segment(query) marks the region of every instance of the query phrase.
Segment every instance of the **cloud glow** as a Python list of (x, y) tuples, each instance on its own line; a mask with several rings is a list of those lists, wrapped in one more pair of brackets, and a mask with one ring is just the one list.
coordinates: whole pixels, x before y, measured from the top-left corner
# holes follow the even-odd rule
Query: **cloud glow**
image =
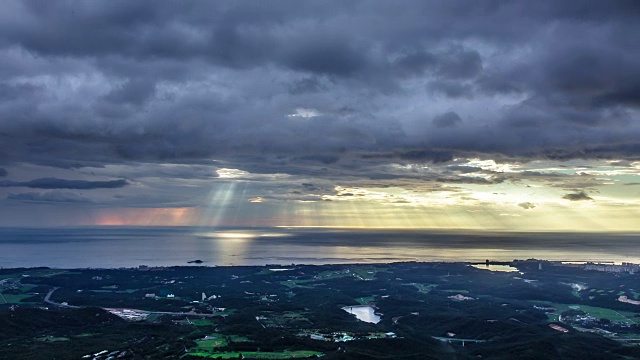
[(339, 2), (327, 7), (292, 2), (259, 7), (249, 2), (212, 2), (139, 4), (107, 2), (73, 7), (65, 2), (51, 2), (45, 12), (30, 2), (9, 2), (4, 10), (0, 41), (0, 226), (126, 225), (394, 227), (407, 228), (561, 231), (640, 231), (640, 134), (638, 100), (640, 52), (628, 35), (640, 33), (636, 7), (625, 2), (576, 4), (557, 1), (494, 3), (461, 1), (388, 3), (376, 1), (354, 4)]

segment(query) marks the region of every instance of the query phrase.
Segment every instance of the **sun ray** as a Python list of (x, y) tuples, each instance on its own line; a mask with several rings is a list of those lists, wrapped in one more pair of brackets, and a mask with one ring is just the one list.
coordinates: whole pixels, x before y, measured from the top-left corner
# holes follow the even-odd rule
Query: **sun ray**
[(235, 189), (237, 185), (237, 181), (227, 181), (221, 184), (217, 184), (216, 188), (209, 193), (206, 207), (198, 222), (198, 226), (211, 226), (215, 227), (219, 226), (223, 223), (222, 221), (225, 217), (227, 208), (234, 200)]

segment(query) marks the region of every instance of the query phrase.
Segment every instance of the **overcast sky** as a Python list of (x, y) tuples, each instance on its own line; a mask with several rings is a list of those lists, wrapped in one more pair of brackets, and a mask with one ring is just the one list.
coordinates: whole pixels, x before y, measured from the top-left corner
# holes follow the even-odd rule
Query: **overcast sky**
[(5, 1), (0, 16), (0, 226), (92, 225), (215, 225), (360, 226), (585, 231), (640, 230), (640, 61), (640, 2), (636, 1), (221, 1)]

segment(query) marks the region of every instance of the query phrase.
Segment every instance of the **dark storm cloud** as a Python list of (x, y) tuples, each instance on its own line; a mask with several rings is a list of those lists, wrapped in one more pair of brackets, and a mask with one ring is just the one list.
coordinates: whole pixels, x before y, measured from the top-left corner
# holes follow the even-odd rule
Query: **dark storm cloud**
[[(639, 126), (640, 48), (633, 34), (640, 33), (639, 2), (527, 1), (366, 2), (354, 1), (327, 4), (293, 1), (271, 3), (231, 2), (27, 1), (7, 3), (0, 21), (0, 161), (5, 164), (28, 163), (72, 169), (126, 163), (178, 163), (203, 164), (214, 159), (230, 167), (265, 173), (326, 176), (357, 166), (360, 174), (371, 179), (394, 175), (377, 172), (376, 165), (387, 162), (446, 163), (459, 156), (527, 161), (533, 159), (565, 160), (579, 158), (640, 159)], [(68, 184), (61, 187), (89, 186)]]
[(108, 94), (105, 97), (106, 100), (116, 103), (127, 103), (137, 105), (141, 105), (155, 93), (155, 83), (150, 79), (129, 79), (126, 83), (121, 86), (114, 89)]
[(129, 183), (123, 179), (118, 180), (102, 181), (70, 180), (54, 178), (41, 178), (23, 182), (7, 181), (0, 181), (0, 187), (23, 187), (39, 189), (75, 189), (80, 190), (107, 189), (120, 188), (128, 185)]
[(52, 192), (38, 193), (19, 193), (11, 194), (7, 195), (7, 199), (10, 200), (23, 202), (30, 203), (88, 203), (91, 201), (84, 197), (74, 193), (51, 191)]
[(283, 64), (291, 69), (311, 73), (323, 75), (331, 75), (341, 77), (348, 77), (353, 75), (360, 71), (366, 70), (368, 63), (366, 56), (366, 47), (358, 48), (357, 44), (351, 43), (345, 37), (337, 35), (334, 37), (320, 38), (310, 42), (302, 40), (300, 44), (292, 49), (288, 50), (283, 59)]
[(8, 175), (8, 173), (6, 169), (2, 168), (0, 168), (0, 177), (3, 177)]
[(297, 159), (302, 160), (306, 160), (315, 162), (319, 162), (325, 164), (331, 164), (335, 163), (339, 161), (339, 156), (333, 155), (307, 155), (309, 156), (304, 156)]
[(458, 114), (452, 111), (436, 116), (433, 120), (434, 125), (439, 128), (454, 127), (458, 125), (462, 120)]
[(519, 203), (518, 206), (524, 209), (532, 209), (536, 207), (536, 205), (530, 202), (521, 202), (523, 203)]
[(483, 170), (481, 168), (473, 166), (457, 165), (452, 165), (445, 168), (449, 171), (456, 172), (464, 174), (477, 172), (482, 174)]
[(474, 91), (474, 87), (467, 82), (447, 80), (435, 80), (428, 83), (427, 90), (428, 88), (429, 92), (435, 95), (442, 94), (449, 98), (454, 99), (465, 98), (469, 98), (473, 97)]
[(393, 159), (406, 160), (416, 162), (421, 162), (444, 163), (453, 160), (453, 153), (445, 150), (433, 149), (435, 150), (408, 150), (406, 151), (388, 154), (368, 154), (362, 155), (362, 159)]
[(446, 78), (459, 79), (464, 79), (474, 77), (480, 73), (482, 69), (482, 61), (478, 52), (460, 47), (454, 47), (445, 53), (439, 67), (438, 72), (441, 75)]
[(582, 191), (580, 191), (573, 193), (569, 193), (563, 196), (563, 200), (564, 199), (572, 201), (582, 201), (593, 200), (586, 192)]

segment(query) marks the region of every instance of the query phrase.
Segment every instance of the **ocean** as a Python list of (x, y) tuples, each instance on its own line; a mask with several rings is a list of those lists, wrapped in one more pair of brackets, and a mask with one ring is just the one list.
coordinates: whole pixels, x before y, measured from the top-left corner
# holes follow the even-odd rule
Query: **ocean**
[(81, 227), (77, 228), (0, 228), (0, 267), (103, 268), (135, 267), (140, 265), (157, 266), (170, 266), (189, 265), (188, 261), (201, 260), (203, 266), (289, 264), (379, 263), (406, 261), (504, 261), (533, 258), (560, 261), (631, 262), (640, 263), (640, 234), (467, 232), (461, 231), (297, 228), (214, 228), (192, 227)]

